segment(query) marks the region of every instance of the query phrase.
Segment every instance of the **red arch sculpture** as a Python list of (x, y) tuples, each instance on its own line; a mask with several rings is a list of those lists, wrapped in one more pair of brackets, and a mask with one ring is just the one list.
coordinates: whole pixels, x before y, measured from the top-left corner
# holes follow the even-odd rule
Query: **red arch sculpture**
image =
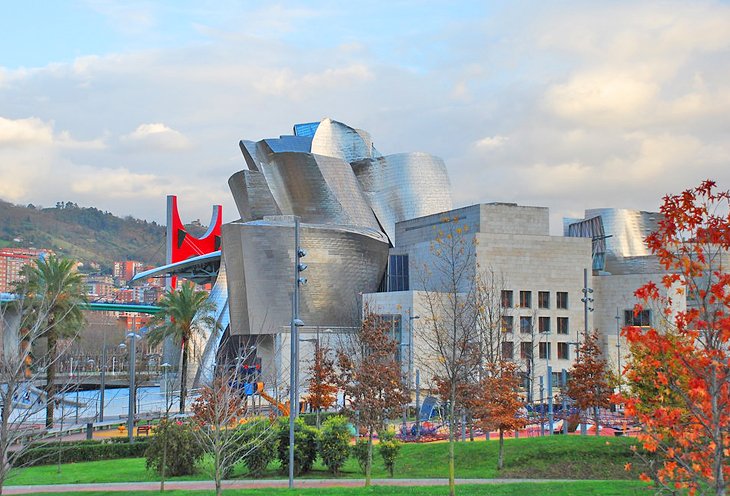
[[(166, 263), (173, 263), (182, 261), (192, 257), (208, 254), (219, 250), (221, 245), (222, 205), (214, 205), (208, 230), (202, 237), (198, 238), (188, 233), (180, 218), (177, 203), (177, 195), (167, 195), (167, 218)], [(175, 287), (175, 278), (171, 278), (171, 287)]]

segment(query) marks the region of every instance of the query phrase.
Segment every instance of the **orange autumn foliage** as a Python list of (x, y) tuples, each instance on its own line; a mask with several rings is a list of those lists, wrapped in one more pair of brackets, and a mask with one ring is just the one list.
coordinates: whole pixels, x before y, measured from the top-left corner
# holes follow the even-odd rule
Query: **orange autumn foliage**
[[(634, 293), (643, 303), (636, 311), (649, 304), (663, 309), (665, 328), (626, 327), (622, 332), (631, 347), (632, 359), (625, 371), (631, 391), (616, 398), (626, 404), (626, 413), (636, 416), (643, 426), (641, 437), (645, 450), (656, 453), (661, 462), (655, 481), (669, 490), (687, 488), (691, 494), (707, 490), (716, 495), (726, 495), (730, 475), (730, 276), (725, 265), (730, 257), (730, 191), (718, 191), (714, 182), (705, 180), (699, 187), (665, 197), (661, 210), (664, 217), (657, 231), (647, 238), (647, 244), (667, 272), (659, 284), (648, 283)], [(675, 295), (687, 298), (687, 309), (678, 311), (671, 298)]]
[(330, 351), (329, 347), (317, 345), (310, 369), (310, 376), (308, 388), (309, 393), (307, 399), (313, 409), (326, 409), (335, 404), (337, 396), (338, 388), (336, 383), (337, 379), (334, 366), (334, 358), (330, 356)]

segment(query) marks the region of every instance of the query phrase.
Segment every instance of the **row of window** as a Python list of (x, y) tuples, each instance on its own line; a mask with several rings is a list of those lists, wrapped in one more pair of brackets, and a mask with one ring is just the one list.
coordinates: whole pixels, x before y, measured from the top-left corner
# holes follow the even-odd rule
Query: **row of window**
[[(501, 290), (501, 303), (503, 308), (514, 308), (514, 292), (511, 290)], [(551, 293), (548, 291), (538, 291), (538, 308), (545, 309), (551, 308)], [(532, 291), (525, 291), (519, 291), (519, 308), (532, 308)], [(556, 305), (556, 309), (568, 309), (568, 292), (557, 291), (555, 295)]]
[[(570, 374), (567, 370), (564, 377), (562, 372), (552, 372), (552, 383), (553, 387), (562, 388), (567, 386), (570, 379)], [(520, 373), (522, 386), (526, 390), (528, 390), (530, 386), (530, 378), (527, 372)]]
[[(519, 319), (520, 332), (524, 334), (531, 334), (535, 328), (533, 328), (534, 322), (532, 316), (520, 316)], [(551, 333), (551, 317), (546, 316), (542, 316), (537, 319), (538, 328), (536, 329), (541, 333)], [(569, 317), (556, 317), (556, 330), (558, 334), (569, 334)], [(502, 331), (506, 333), (511, 333), (514, 329), (514, 316), (502, 316)]]
[[(553, 343), (547, 342), (540, 342), (538, 345), (538, 359), (552, 359), (551, 344)], [(522, 342), (520, 345), (520, 359), (530, 359), (534, 351), (532, 342)], [(510, 341), (504, 341), (502, 344), (502, 357), (505, 359), (514, 359), (514, 342)], [(557, 358), (563, 360), (569, 360), (569, 343), (565, 342), (557, 342)]]

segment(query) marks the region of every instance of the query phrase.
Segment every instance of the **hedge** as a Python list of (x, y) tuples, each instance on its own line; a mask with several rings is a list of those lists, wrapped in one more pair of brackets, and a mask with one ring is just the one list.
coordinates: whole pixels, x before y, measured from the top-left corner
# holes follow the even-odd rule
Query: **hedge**
[(56, 443), (50, 442), (40, 446), (32, 446), (28, 448), (13, 462), (13, 466), (26, 466), (45, 465), (58, 463), (59, 449), (61, 453), (61, 463), (68, 463), (136, 457), (142, 457), (149, 445), (148, 440), (141, 440), (131, 444), (112, 438), (112, 441), (81, 441)]

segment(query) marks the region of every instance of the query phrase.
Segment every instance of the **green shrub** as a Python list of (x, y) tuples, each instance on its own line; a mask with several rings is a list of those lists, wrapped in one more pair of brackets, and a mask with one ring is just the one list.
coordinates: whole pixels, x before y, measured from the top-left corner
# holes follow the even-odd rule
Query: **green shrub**
[[(307, 414), (302, 414), (297, 417), (302, 418), (307, 425), (312, 426), (316, 426), (316, 413), (305, 413)], [(336, 412), (320, 412), (320, 422), (324, 422), (328, 418), (340, 415), (340, 413)]]
[[(294, 469), (295, 475), (299, 475), (309, 472), (313, 465), (317, 455), (317, 441), (318, 433), (316, 429), (305, 424), (301, 418), (296, 418), (295, 422)], [(278, 422), (277, 434), (278, 440), (278, 458), (281, 463), (281, 468), (283, 472), (287, 473), (289, 469), (289, 421), (288, 417), (279, 417)]]
[(363, 473), (365, 473), (366, 469), (368, 454), (368, 438), (358, 438), (355, 444), (352, 448), (352, 453), (358, 462), (360, 468)]
[(394, 432), (390, 430), (387, 430), (379, 434), (379, 442), (378, 449), (384, 463), (385, 467), (389, 473), (390, 477), (394, 477), (394, 466), (402, 444), (395, 436)]
[(277, 452), (277, 445), (278, 441), (275, 428), (268, 419), (262, 418), (256, 418), (239, 427), (243, 434), (243, 461), (249, 471), (249, 474), (254, 477), (260, 477), (266, 470), (269, 464), (275, 459)]
[(165, 447), (167, 452), (165, 459), (165, 472), (166, 476), (188, 475), (194, 473), (195, 465), (203, 455), (203, 450), (198, 444), (190, 424), (174, 421), (162, 421), (156, 431), (155, 435), (151, 440), (149, 446), (144, 455), (146, 459), (146, 468), (153, 469), (158, 473), (162, 473), (163, 460)]
[(23, 466), (31, 466), (53, 464), (58, 462), (59, 450), (61, 454), (61, 463), (69, 463), (137, 457), (142, 457), (150, 444), (146, 440), (132, 444), (119, 442), (97, 441), (84, 441), (53, 443), (35, 443), (28, 448), (14, 461), (13, 465), (18, 467)]
[(343, 416), (331, 416), (323, 424), (320, 434), (320, 455), (323, 462), (328, 468), (332, 474), (337, 475), (349, 456), (350, 448), (349, 444), (352, 436), (347, 419)]

